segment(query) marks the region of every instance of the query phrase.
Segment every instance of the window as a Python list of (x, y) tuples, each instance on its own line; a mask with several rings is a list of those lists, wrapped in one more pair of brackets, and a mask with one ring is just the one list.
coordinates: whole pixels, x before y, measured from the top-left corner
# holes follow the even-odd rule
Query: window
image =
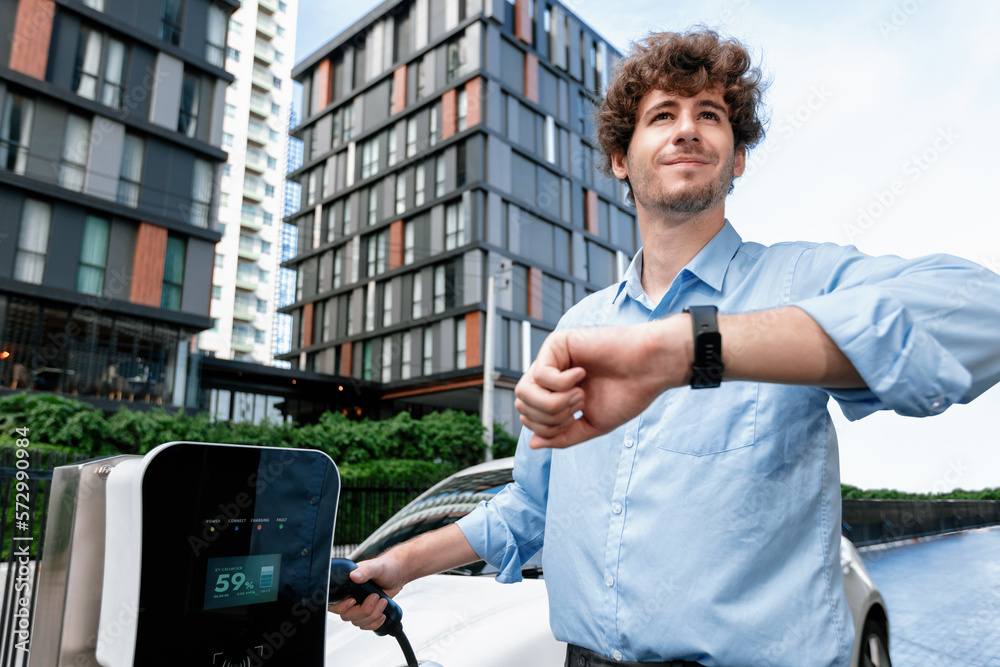
[(88, 99), (96, 100), (99, 79), (103, 40), (102, 34), (86, 26), (82, 26), (78, 40), (74, 74), (72, 82), (72, 89), (79, 95)]
[(273, 226), (273, 214), (268, 212), (262, 212), (261, 216), (264, 226)]
[(283, 13), (287, 11), (287, 4), (280, 0), (279, 1), (278, 3), (279, 11)]
[(466, 184), (467, 176), (466, 151), (466, 142), (460, 142), (456, 148), (456, 186), (461, 187)]
[(258, 299), (256, 305), (257, 313), (262, 314), (266, 314), (268, 306), (267, 301), (262, 300)]
[(283, 63), (283, 57), (284, 57), (283, 53), (279, 52), (280, 51), (275, 51), (274, 54), (274, 58), (275, 62), (280, 64)]
[(271, 114), (276, 115), (280, 115), (281, 113), (281, 108), (279, 104), (272, 101), (271, 106)]
[(361, 174), (362, 178), (367, 178), (378, 173), (379, 145), (379, 138), (375, 137), (364, 143), (362, 147), (362, 170)]
[(168, 236), (167, 242), (161, 298), (161, 308), (169, 310), (180, 310), (184, 268), (185, 240), (176, 237)]
[(398, 161), (397, 150), (397, 129), (394, 125), (390, 130), (388, 136), (388, 166), (391, 167), (395, 165)]
[(102, 294), (104, 281), (109, 234), (109, 221), (95, 216), (88, 215), (85, 220), (83, 239), (81, 246), (80, 266), (78, 272), (77, 291), (98, 296)]
[(433, 371), (433, 339), (431, 327), (425, 327), (423, 333), (423, 354), (422, 367), (423, 375), (430, 375)]
[(234, 136), (229, 133), (223, 133), (222, 141), (222, 145), (228, 148), (232, 148), (234, 143)]
[(229, 27), (230, 31), (239, 36), (242, 32), (242, 24), (237, 21), (231, 18), (229, 22)]
[(269, 272), (262, 269), (258, 269), (258, 282), (262, 284), (267, 284), (269, 281)]
[(437, 144), (440, 137), (439, 128), (440, 104), (435, 103), (431, 105), (430, 112), (430, 128), (429, 145), (434, 146)]
[(426, 96), (427, 92), (426, 79), (427, 81), (427, 66), (422, 56), (417, 63), (417, 78), (416, 99), (418, 100), (422, 99)]
[(342, 286), (343, 262), (344, 246), (336, 250), (334, 254), (333, 283), (333, 288), (336, 289)]
[(278, 167), (277, 159), (273, 157), (268, 156), (266, 161), (267, 169), (276, 170)]
[(90, 121), (74, 114), (70, 114), (67, 119), (67, 125), (59, 172), (59, 183), (62, 187), (77, 192), (81, 192), (83, 188), (90, 137)]
[(415, 174), (415, 206), (420, 206), (424, 204), (425, 200), (426, 162), (417, 166)]
[(410, 332), (404, 332), (402, 335), (401, 347), (402, 345), (401, 364), (401, 378), (405, 380), (411, 378), (412, 348), (412, 336)]
[(466, 62), (466, 40), (464, 35), (447, 44), (446, 61), (446, 84), (450, 84), (461, 75), (461, 71)]
[(351, 204), (350, 200), (344, 200), (343, 227), (343, 235), (347, 235), (351, 233), (351, 216), (352, 218)]
[(367, 225), (374, 225), (377, 221), (377, 189), (374, 184), (368, 191), (368, 214)]
[(318, 187), (318, 183), (322, 177), (322, 165), (318, 168), (310, 171), (307, 179), (306, 188), (306, 206), (314, 206), (316, 202), (316, 196)]
[(184, 0), (164, 0), (161, 21), (160, 38), (174, 45), (179, 46), (181, 42), (182, 20), (184, 5)]
[(353, 105), (349, 105), (343, 109), (343, 138), (344, 142), (348, 142), (353, 138), (354, 122), (354, 109)]
[(467, 94), (464, 86), (457, 92), (457, 131), (464, 131), (467, 127), (467, 117), (468, 113)]
[(417, 149), (417, 130), (416, 121), (413, 117), (407, 120), (406, 131), (406, 157), (408, 158), (416, 155)]
[(118, 203), (134, 208), (138, 206), (140, 197), (140, 188), (143, 170), (144, 154), (144, 140), (136, 136), (126, 133), (123, 148), (123, 152), (117, 196)]
[(266, 332), (264, 331), (255, 329), (254, 334), (255, 344), (262, 344), (266, 342)]
[(236, 118), (236, 109), (235, 105), (230, 104), (226, 103), (224, 107), (224, 111), (225, 117), (230, 118)]
[(277, 76), (273, 76), (273, 78), (272, 83), (274, 88), (279, 89), (280, 89), (282, 84), (282, 80), (278, 77)]
[(276, 130), (270, 129), (268, 131), (269, 140), (272, 144), (279, 140), (279, 134)]
[(96, 10), (101, 12), (105, 11), (105, 0), (83, 0), (83, 4)]
[(546, 33), (551, 33), (551, 9), (547, 4), (543, 13), (543, 28)]
[(550, 163), (554, 164), (556, 160), (556, 132), (554, 122), (554, 117), (547, 115), (545, 119), (544, 132), (545, 159)]
[(367, 277), (371, 277), (385, 272), (387, 267), (386, 264), (388, 240), (388, 230), (386, 230), (368, 237), (367, 243), (368, 251), (368, 258), (366, 272)]
[(26, 169), (33, 114), (33, 101), (9, 92), (4, 101), (2, 117), (0, 121), (0, 168), (19, 174), (24, 174)]
[(465, 224), (464, 207), (459, 201), (448, 205), (445, 210), (445, 250), (451, 250), (457, 248), (465, 242)]
[(220, 300), (222, 297), (222, 287), (219, 285), (213, 285), (212, 290), (212, 300)]
[(422, 294), (423, 280), (420, 272), (413, 275), (412, 302), (412, 318), (415, 320), (422, 318)]
[(373, 362), (372, 357), (372, 341), (365, 341), (363, 344), (363, 356), (362, 379), (369, 382), (372, 378), (372, 373), (373, 371), (372, 366)]
[(212, 64), (223, 68), (226, 43), (226, 33), (227, 15), (220, 7), (210, 4), (207, 25), (205, 58)]
[(464, 317), (457, 317), (455, 321), (455, 369), (466, 369), (466, 323)]
[(401, 214), (405, 212), (406, 206), (406, 174), (401, 172), (396, 174), (395, 193), (395, 210), (396, 214)]
[(264, 255), (269, 255), (271, 251), (271, 243), (266, 241), (261, 241), (260, 249), (260, 253)]
[(404, 264), (412, 264), (415, 258), (415, 229), (413, 221), (407, 221), (404, 226), (404, 251), (403, 260)]
[(52, 208), (48, 204), (32, 199), (25, 199), (14, 267), (14, 279), (28, 283), (41, 284), (43, 279), (51, 225)]
[(444, 311), (446, 306), (446, 274), (444, 264), (434, 268), (434, 282), (433, 313), (440, 313)]
[(375, 285), (374, 281), (370, 281), (366, 287), (365, 318), (365, 331), (374, 331), (375, 323)]
[(214, 260), (214, 266), (217, 268), (224, 268), (224, 255), (216, 253)]
[(115, 109), (121, 109), (124, 103), (127, 66), (126, 50), (123, 43), (114, 39), (108, 39), (104, 67), (103, 80), (101, 84), (101, 103)]
[(387, 383), (391, 381), (392, 350), (391, 339), (387, 336), (382, 342), (381, 378), (382, 383)]
[(392, 325), (392, 313), (393, 291), (393, 286), (391, 282), (386, 282), (383, 286), (382, 327), (388, 327)]
[(213, 171), (211, 163), (197, 158), (194, 165), (194, 175), (193, 179), (191, 213), (189, 223), (193, 225), (204, 229), (208, 228), (213, 188)]
[(443, 154), (436, 157), (435, 173), (435, 197), (442, 197), (445, 193), (445, 164)]
[(190, 138), (194, 138), (197, 127), (199, 96), (199, 78), (186, 72), (183, 77), (181, 96), (181, 103), (177, 131)]
[(265, 184), (265, 196), (274, 198), (276, 190), (274, 185)]

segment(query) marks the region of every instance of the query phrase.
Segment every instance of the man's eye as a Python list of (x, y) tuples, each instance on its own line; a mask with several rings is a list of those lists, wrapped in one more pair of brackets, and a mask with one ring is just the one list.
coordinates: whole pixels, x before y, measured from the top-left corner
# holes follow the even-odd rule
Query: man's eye
[(716, 113), (712, 112), (703, 112), (702, 116), (711, 120), (717, 120), (720, 118), (719, 117)]
[(654, 121), (655, 120), (665, 119), (670, 117), (670, 114), (666, 112), (663, 112), (658, 114), (654, 117)]

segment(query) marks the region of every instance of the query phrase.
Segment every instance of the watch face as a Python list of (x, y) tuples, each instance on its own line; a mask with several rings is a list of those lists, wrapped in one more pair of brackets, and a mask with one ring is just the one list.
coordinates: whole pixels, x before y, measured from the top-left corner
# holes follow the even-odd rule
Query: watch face
[(322, 664), (330, 555), (339, 489), (338, 472), (328, 457), (314, 451), (180, 443), (156, 455), (144, 473), (142, 491), (142, 561), (135, 666), (264, 664), (275, 667)]

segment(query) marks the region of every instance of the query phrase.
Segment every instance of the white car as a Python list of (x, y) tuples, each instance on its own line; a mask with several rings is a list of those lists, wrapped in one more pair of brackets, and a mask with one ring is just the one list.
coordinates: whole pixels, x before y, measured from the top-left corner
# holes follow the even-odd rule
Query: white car
[[(448, 667), (563, 667), (567, 645), (554, 639), (549, 627), (548, 606), (539, 553), (523, 567), (524, 581), (516, 585), (498, 585), (493, 579), (496, 569), (482, 562), (411, 582), (394, 598), (403, 610), (402, 627), (421, 665)], [(348, 556), (354, 562), (371, 558), (399, 542), (457, 521), (482, 501), (490, 498), (512, 479), (512, 457), (467, 468), (430, 488), (393, 516)], [(844, 537), (841, 544), (841, 564), (844, 573), (845, 589), (856, 627), (856, 636), (852, 659), (852, 667), (891, 667), (888, 653), (889, 631), (885, 604), (852, 544)], [(405, 658), (394, 639), (362, 631), (332, 615), (328, 619), (326, 648), (328, 665), (359, 667), (405, 667)]]

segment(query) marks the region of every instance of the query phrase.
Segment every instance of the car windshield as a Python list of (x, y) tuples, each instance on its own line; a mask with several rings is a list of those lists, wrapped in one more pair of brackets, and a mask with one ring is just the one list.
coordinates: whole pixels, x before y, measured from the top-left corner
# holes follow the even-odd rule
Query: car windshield
[[(470, 512), (482, 501), (490, 500), (508, 483), (512, 481), (512, 468), (508, 467), (458, 475), (445, 480), (422, 494), (379, 528), (350, 555), (356, 561), (372, 558), (395, 545), (423, 533), (434, 530), (455, 522)], [(452, 571), (461, 574), (486, 574), (497, 571), (482, 561)], [(524, 566), (528, 574), (540, 573), (540, 558), (535, 557)]]

